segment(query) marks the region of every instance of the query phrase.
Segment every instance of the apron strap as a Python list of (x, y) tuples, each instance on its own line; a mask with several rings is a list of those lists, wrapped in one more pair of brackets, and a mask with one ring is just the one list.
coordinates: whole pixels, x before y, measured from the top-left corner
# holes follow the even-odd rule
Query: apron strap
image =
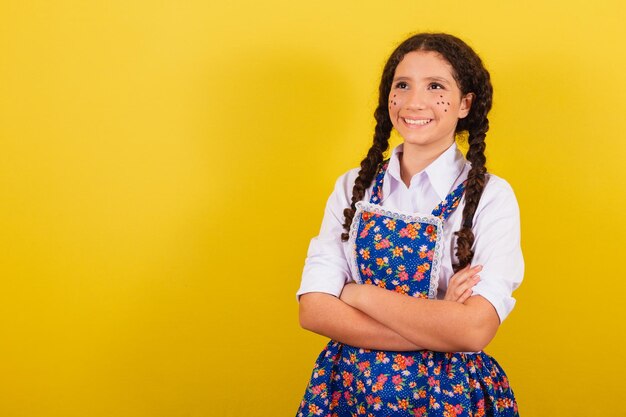
[(463, 195), (465, 190), (466, 181), (464, 181), (455, 189), (441, 202), (433, 210), (431, 214), (440, 218), (445, 221), (455, 210), (458, 206)]
[(383, 188), (383, 180), (387, 169), (389, 164), (389, 158), (381, 163), (377, 176), (375, 178), (375, 183), (370, 200), (370, 204), (379, 204), (382, 200), (383, 196), (382, 192)]

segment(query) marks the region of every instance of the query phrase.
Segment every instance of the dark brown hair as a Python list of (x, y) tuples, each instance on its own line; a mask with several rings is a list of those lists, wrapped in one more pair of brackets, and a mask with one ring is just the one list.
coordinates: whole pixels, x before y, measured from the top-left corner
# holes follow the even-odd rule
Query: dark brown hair
[(468, 131), (469, 149), (466, 156), (471, 165), (467, 180), (461, 229), (454, 233), (457, 237), (457, 251), (458, 264), (454, 265), (454, 270), (458, 271), (470, 263), (474, 254), (472, 248), (474, 241), (474, 235), (472, 231), (473, 218), (485, 185), (486, 159), (484, 154), (486, 133), (489, 128), (488, 113), (491, 108), (493, 91), (489, 75), (480, 58), (465, 42), (449, 34), (437, 33), (422, 33), (412, 36), (403, 42), (393, 51), (384, 68), (379, 88), (379, 98), (378, 105), (374, 113), (376, 124), (373, 142), (365, 158), (361, 161), (360, 169), (353, 188), (351, 206), (344, 210), (345, 219), (342, 240), (346, 242), (355, 211), (357, 202), (363, 199), (366, 189), (370, 187), (383, 159), (383, 155), (389, 149), (389, 139), (392, 127), (388, 109), (388, 99), (396, 68), (406, 54), (415, 51), (430, 51), (439, 53), (453, 67), (453, 75), (463, 96), (472, 92), (474, 96), (468, 116), (457, 121), (456, 132)]

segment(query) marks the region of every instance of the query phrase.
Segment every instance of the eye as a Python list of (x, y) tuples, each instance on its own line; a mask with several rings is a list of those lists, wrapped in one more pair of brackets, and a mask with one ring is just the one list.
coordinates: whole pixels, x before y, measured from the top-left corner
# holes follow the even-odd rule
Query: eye
[(395, 84), (395, 88), (404, 89), (408, 88), (408, 84), (404, 81), (400, 81)]
[(429, 84), (428, 88), (431, 89), (444, 89), (443, 85), (435, 82), (433, 82)]

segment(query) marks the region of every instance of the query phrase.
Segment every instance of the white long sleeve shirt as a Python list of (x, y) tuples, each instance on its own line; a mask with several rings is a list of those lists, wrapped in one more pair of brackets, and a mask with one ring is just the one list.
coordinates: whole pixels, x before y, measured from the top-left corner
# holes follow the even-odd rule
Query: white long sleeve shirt
[[(474, 217), (473, 228), (475, 239), (473, 248), (475, 253), (472, 265), (482, 265), (481, 280), (473, 289), (473, 295), (481, 295), (493, 305), (502, 322), (516, 305), (511, 293), (522, 283), (524, 263), (520, 245), (520, 229), (519, 208), (513, 191), (508, 182), (490, 173)], [(319, 235), (311, 240), (297, 297), (308, 292), (321, 292), (339, 296), (344, 285), (353, 280), (348, 262), (352, 252), (348, 243), (341, 241), (344, 220), (343, 211), (350, 203), (354, 181), (358, 174), (358, 167), (339, 177), (328, 200)], [(401, 179), (399, 156), (404, 148), (401, 144), (392, 151), (388, 168), (384, 178), (382, 207), (412, 213), (428, 214), (456, 187), (466, 179), (471, 166), (454, 144), (422, 171), (413, 176), (408, 188)], [(464, 197), (454, 213), (444, 222), (443, 249), (437, 298), (443, 299), (449, 280), (453, 275), (452, 263), (458, 261), (455, 255), (454, 232), (460, 229), (464, 204)], [(372, 190), (372, 186), (366, 191), (363, 201), (369, 201)]]

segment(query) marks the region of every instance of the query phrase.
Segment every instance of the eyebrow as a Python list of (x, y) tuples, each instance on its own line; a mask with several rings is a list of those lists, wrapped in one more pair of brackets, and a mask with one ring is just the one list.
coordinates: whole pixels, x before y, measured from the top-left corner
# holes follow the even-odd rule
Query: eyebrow
[[(428, 77), (425, 77), (426, 80), (431, 81), (435, 81), (444, 83), (449, 85), (450, 81), (445, 78), (436, 76), (432, 76)], [(411, 81), (413, 77), (409, 77), (402, 76), (398, 77), (395, 77), (393, 81), (395, 82), (398, 81)]]

